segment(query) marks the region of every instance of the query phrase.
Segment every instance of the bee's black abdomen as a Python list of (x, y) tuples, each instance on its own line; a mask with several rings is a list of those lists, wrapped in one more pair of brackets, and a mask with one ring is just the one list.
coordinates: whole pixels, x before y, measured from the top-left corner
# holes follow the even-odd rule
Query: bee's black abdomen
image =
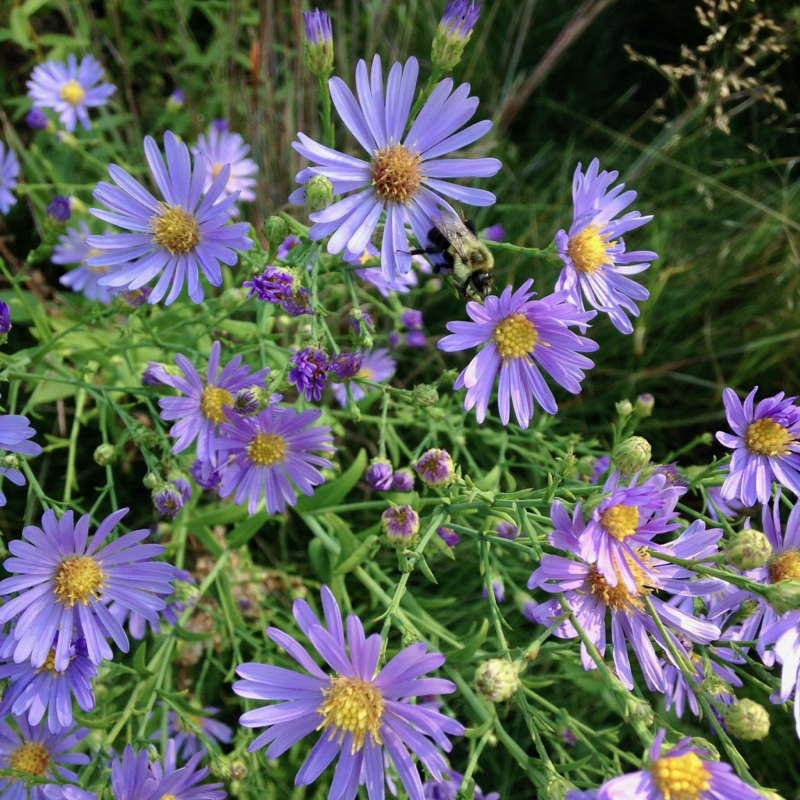
[(466, 219), (463, 220), (465, 226), (472, 234), (477, 236), (477, 233), (474, 225), (470, 220)]
[(440, 250), (446, 250), (450, 244), (448, 240), (437, 227), (433, 227), (428, 233), (427, 237), (431, 245)]

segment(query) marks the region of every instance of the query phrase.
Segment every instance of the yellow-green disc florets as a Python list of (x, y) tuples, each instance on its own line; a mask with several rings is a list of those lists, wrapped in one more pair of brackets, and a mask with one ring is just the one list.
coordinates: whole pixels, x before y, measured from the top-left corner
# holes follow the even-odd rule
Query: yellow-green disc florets
[(56, 570), (54, 581), (54, 591), (57, 601), (68, 609), (77, 604), (88, 605), (92, 599), (98, 599), (105, 586), (105, 575), (99, 563), (90, 556), (74, 556), (63, 560)]
[(330, 739), (337, 738), (340, 743), (347, 732), (352, 735), (351, 753), (355, 753), (363, 748), (368, 736), (374, 746), (382, 744), (380, 733), (384, 704), (381, 692), (375, 685), (368, 681), (353, 677), (338, 676), (331, 681), (331, 687), (323, 691), (324, 700), (317, 712), (323, 716), (323, 721), (318, 729), (328, 729)]
[(709, 789), (711, 775), (704, 765), (703, 761), (693, 751), (681, 756), (658, 758), (651, 767), (651, 772), (654, 781), (661, 792), (665, 800), (699, 800), (700, 793)]

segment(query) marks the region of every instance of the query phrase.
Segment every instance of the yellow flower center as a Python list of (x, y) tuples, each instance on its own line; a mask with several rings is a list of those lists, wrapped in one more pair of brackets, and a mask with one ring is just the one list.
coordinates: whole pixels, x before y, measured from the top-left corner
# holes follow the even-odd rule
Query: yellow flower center
[(639, 514), (636, 507), (621, 505), (616, 505), (609, 508), (603, 512), (600, 518), (600, 523), (607, 532), (618, 540), (621, 541), (630, 536), (634, 535), (639, 524)]
[(782, 581), (792, 579), (800, 580), (800, 550), (796, 549), (792, 549), (776, 554), (769, 560), (768, 565), (769, 572), (772, 584)]
[(85, 95), (85, 91), (78, 81), (71, 79), (64, 84), (60, 91), (60, 98), (75, 107), (81, 102)]
[(259, 433), (251, 442), (248, 447), (248, 455), (251, 461), (260, 466), (268, 466), (276, 464), (283, 460), (287, 449), (287, 444), (285, 440), (277, 434), (269, 434)]
[(370, 254), (368, 249), (365, 248), (362, 254), (359, 258), (359, 262), (363, 265), (369, 262), (373, 258)]
[(91, 266), (85, 263), (89, 259), (101, 254), (100, 250), (96, 248), (92, 248), (87, 254), (84, 260), (84, 265), (89, 272), (96, 273), (105, 273), (109, 271), (109, 266)]
[(153, 241), (167, 249), (171, 255), (180, 255), (188, 253), (195, 247), (199, 240), (199, 228), (196, 218), (178, 206), (165, 205), (160, 213), (153, 216), (150, 221), (150, 231), (153, 235)]
[(768, 456), (786, 455), (790, 452), (788, 446), (796, 441), (786, 428), (769, 417), (756, 420), (747, 427), (745, 435), (745, 443), (748, 449), (754, 454)]
[(497, 349), (501, 357), (506, 360), (513, 358), (522, 358), (532, 351), (539, 340), (535, 325), (521, 313), (516, 313), (506, 318), (496, 325), (493, 334), (493, 338)]
[(356, 375), (355, 377), (369, 380), (373, 380), (373, 371), (366, 367), (362, 367)]
[(8, 764), (11, 769), (37, 777), (44, 777), (49, 766), (50, 758), (48, 749), (40, 743), (36, 742), (27, 742), (11, 753)]
[(213, 166), (212, 171), (212, 179), (216, 179), (219, 174), (225, 165), (221, 163), (218, 163)]
[(651, 770), (654, 781), (666, 800), (698, 800), (700, 793), (710, 788), (710, 773), (705, 767), (702, 760), (692, 751), (682, 756), (658, 758), (653, 764)]
[(176, 799), (175, 795), (171, 794), (165, 794), (159, 799), (162, 800), (176, 800)]
[(40, 668), (36, 670), (36, 674), (46, 671), (55, 676), (63, 673), (55, 669), (55, 650), (51, 648), (45, 661)]
[[(605, 605), (613, 610), (620, 610), (626, 613), (631, 613), (644, 607), (644, 596), (651, 591), (645, 585), (645, 574), (643, 570), (633, 559), (630, 555), (624, 554), (625, 559), (632, 574), (637, 588), (635, 592), (630, 592), (621, 576), (619, 568), (615, 565), (615, 570), (617, 577), (617, 585), (611, 587), (596, 566), (592, 567), (588, 579), (589, 586), (592, 593), (600, 598)], [(650, 559), (645, 549), (637, 550), (637, 555), (642, 562), (647, 564)]]
[(89, 556), (73, 556), (61, 562), (56, 572), (54, 590), (57, 601), (67, 608), (72, 608), (77, 602), (87, 606), (92, 598), (98, 598), (105, 586), (105, 576), (99, 563)]
[(603, 265), (609, 263), (606, 251), (617, 243), (607, 241), (607, 236), (600, 236), (600, 225), (590, 225), (570, 238), (567, 247), (567, 252), (577, 272), (592, 274), (598, 271)]
[(208, 419), (217, 424), (224, 422), (226, 418), (223, 407), (233, 407), (234, 401), (232, 394), (226, 390), (222, 388), (208, 386), (203, 391), (201, 402), (201, 408), (202, 412)]
[(403, 145), (398, 144), (376, 151), (372, 163), (372, 183), (379, 199), (384, 202), (391, 201), (407, 204), (411, 197), (415, 195), (421, 184), (421, 155), (411, 151)]
[(346, 733), (351, 733), (353, 738), (351, 752), (355, 753), (363, 748), (366, 736), (369, 735), (373, 744), (378, 745), (382, 744), (380, 732), (384, 703), (380, 690), (370, 682), (359, 679), (339, 676), (332, 680), (331, 688), (323, 691), (324, 701), (318, 711), (324, 718), (318, 729), (329, 729), (331, 740), (337, 735), (340, 743)]

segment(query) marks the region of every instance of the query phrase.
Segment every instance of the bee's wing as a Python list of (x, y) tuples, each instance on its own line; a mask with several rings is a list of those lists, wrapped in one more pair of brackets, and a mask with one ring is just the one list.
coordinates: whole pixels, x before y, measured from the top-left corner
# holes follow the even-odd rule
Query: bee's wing
[(464, 242), (473, 237), (470, 232), (459, 218), (454, 216), (449, 215), (440, 219), (437, 224), (438, 229), (450, 244), (454, 252), (462, 261), (466, 261), (466, 254), (464, 248)]

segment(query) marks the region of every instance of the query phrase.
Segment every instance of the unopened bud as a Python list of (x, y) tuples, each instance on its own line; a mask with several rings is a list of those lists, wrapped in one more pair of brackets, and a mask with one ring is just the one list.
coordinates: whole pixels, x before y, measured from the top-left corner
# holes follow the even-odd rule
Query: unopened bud
[(153, 490), (160, 483), (160, 479), (157, 474), (152, 472), (148, 472), (145, 476), (142, 482), (145, 488)]
[(158, 443), (158, 434), (154, 430), (140, 426), (133, 433), (133, 440), (137, 447), (150, 450), (156, 447)]
[(638, 436), (632, 436), (617, 445), (611, 457), (613, 465), (624, 475), (631, 475), (644, 469), (649, 465), (652, 453), (650, 443), (645, 439)]
[(415, 644), (420, 641), (418, 635), (411, 631), (406, 628), (403, 633), (401, 641), (402, 643), (402, 647), (405, 648)]
[(643, 722), (646, 728), (652, 726), (654, 719), (654, 713), (651, 705), (644, 700), (631, 696), (625, 700), (623, 717), (626, 721), (637, 720)]
[(331, 182), (327, 177), (320, 175), (313, 175), (308, 181), (306, 185), (306, 205), (311, 212), (317, 212), (326, 209), (332, 202), (334, 195), (333, 187)]
[(769, 585), (763, 586), (761, 590), (763, 595), (775, 611), (780, 615), (790, 611), (800, 609), (800, 579), (790, 578)]
[(618, 415), (621, 420), (628, 417), (632, 414), (633, 410), (633, 406), (629, 400), (625, 399), (616, 403), (615, 406)]
[(0, 459), (0, 465), (6, 470), (18, 470), (20, 465), (17, 455), (9, 454)]
[(510, 698), (520, 686), (520, 682), (517, 669), (511, 662), (500, 658), (494, 658), (484, 662), (478, 666), (475, 675), (475, 688), (479, 695), (494, 703), (502, 702)]
[(752, 529), (745, 529), (734, 535), (728, 542), (725, 548), (725, 557), (728, 564), (742, 571), (750, 570), (764, 565), (771, 555), (772, 551), (771, 545), (763, 532)]
[(642, 394), (637, 398), (634, 410), (639, 417), (644, 418), (651, 416), (653, 412), (655, 401), (655, 399), (652, 394)]
[(287, 237), (289, 233), (288, 225), (284, 219), (276, 214), (268, 218), (263, 226), (262, 231), (268, 243), (270, 249), (270, 253), (274, 255), (280, 245)]
[(723, 714), (728, 733), (739, 739), (750, 741), (763, 739), (769, 733), (770, 725), (769, 714), (763, 706), (752, 700), (745, 698), (735, 702), (724, 710)]
[(422, 407), (430, 407), (436, 405), (439, 400), (438, 391), (434, 385), (424, 384), (418, 384), (413, 388), (412, 393), (413, 399), (416, 404)]
[(374, 458), (370, 463), (365, 476), (365, 480), (370, 489), (381, 491), (391, 491), (393, 482), (393, 470), (391, 462), (384, 458)]
[(460, 61), (465, 47), (471, 37), (472, 30), (480, 15), (481, 4), (466, 0), (451, 0), (447, 5), (443, 16), (439, 24), (432, 46), (432, 62), (436, 69), (446, 72), (451, 71)]
[(530, 645), (525, 651), (523, 656), (526, 662), (534, 661), (538, 658), (541, 644), (537, 641)]
[(242, 781), (247, 775), (248, 771), (246, 765), (240, 761), (233, 761), (229, 764), (228, 773), (230, 781)]
[(94, 461), (100, 466), (106, 466), (114, 464), (117, 459), (117, 452), (115, 447), (110, 444), (106, 443), (98, 446), (94, 452)]
[(414, 465), (414, 470), (425, 485), (433, 487), (445, 487), (452, 483), (455, 476), (455, 465), (451, 456), (445, 449), (432, 448), (424, 453)]
[(418, 539), (419, 529), (419, 515), (408, 504), (399, 506), (392, 506), (383, 513), (381, 519), (381, 526), (388, 542), (398, 549), (405, 549), (413, 546)]
[(539, 789), (537, 795), (537, 800), (565, 800), (568, 791), (573, 788), (573, 784), (564, 778), (553, 772), (544, 787)]

